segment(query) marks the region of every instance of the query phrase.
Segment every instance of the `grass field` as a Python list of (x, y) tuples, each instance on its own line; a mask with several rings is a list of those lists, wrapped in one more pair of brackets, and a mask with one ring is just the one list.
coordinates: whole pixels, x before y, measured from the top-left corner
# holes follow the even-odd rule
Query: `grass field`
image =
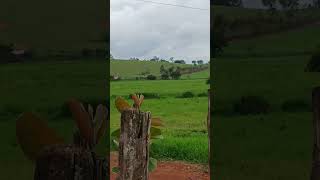
[(149, 72), (151, 74), (158, 76), (160, 76), (160, 68), (162, 64), (165, 68), (168, 68), (172, 66), (177, 67), (177, 66), (182, 67), (190, 67), (193, 65), (187, 64), (177, 64), (162, 62), (142, 61), (122, 60), (112, 60), (110, 64), (111, 67), (110, 72), (111, 75), (118, 75), (124, 79), (134, 79), (137, 77), (141, 76), (141, 73), (145, 72)]
[[(15, 121), (19, 114), (25, 111), (33, 111), (49, 121), (49, 126), (55, 129), (67, 142), (71, 142), (72, 134), (75, 127), (73, 121), (70, 117), (63, 114), (63, 105), (66, 100), (71, 97), (82, 99), (87, 102), (97, 102), (106, 103), (107, 94), (106, 89), (107, 66), (106, 61), (93, 61), (63, 62), (51, 62), (37, 63), (15, 64), (0, 65), (0, 80), (1, 84), (0, 93), (1, 98), (0, 113), (1, 145), (0, 152), (0, 159), (1, 179), (33, 179), (33, 164), (25, 158), (16, 140)], [(97, 150), (101, 154), (106, 154), (106, 140), (103, 140)]]
[[(206, 71), (185, 75), (179, 80), (159, 80), (119, 81), (111, 82), (111, 131), (119, 127), (120, 119), (120, 115), (115, 108), (114, 103), (115, 97), (120, 96), (128, 97), (132, 93), (139, 92), (145, 94), (155, 94), (156, 98), (147, 98), (144, 102), (142, 110), (151, 111), (155, 117), (160, 117), (163, 119), (165, 126), (163, 130), (164, 139), (154, 141), (151, 148), (151, 154), (155, 157), (161, 159), (168, 159), (181, 160), (198, 163), (208, 163), (208, 143), (206, 126), (207, 106), (208, 100), (206, 94), (208, 87), (206, 81), (209, 76), (209, 70)], [(116, 69), (127, 69), (126, 75), (131, 76), (136, 73), (141, 71), (146, 68), (150, 68), (150, 72), (156, 73), (159, 69), (161, 64), (149, 62), (131, 62), (133, 68), (131, 69), (125, 60), (111, 63), (111, 72), (117, 72)], [(197, 96), (202, 97), (186, 98), (177, 98), (187, 91), (193, 92)], [(120, 68), (122, 67), (127, 67), (129, 68)], [(168, 65), (172, 64), (164, 63)]]
[[(1, 134), (0, 139), (2, 143), (0, 150), (0, 166), (3, 179), (33, 179), (33, 164), (23, 154), (16, 140), (15, 121), (19, 114), (25, 111), (31, 111), (35, 112), (40, 116), (48, 120), (49, 126), (55, 129), (59, 135), (63, 137), (67, 142), (71, 142), (72, 133), (75, 128), (72, 118), (65, 113), (64, 102), (71, 97), (75, 97), (85, 102), (94, 103), (106, 103), (107, 98), (106, 83), (107, 61), (90, 61), (41, 62), (14, 64), (4, 64), (0, 66), (0, 81), (2, 85), (0, 91), (1, 98), (0, 113), (0, 122)], [(111, 83), (111, 95), (121, 95), (125, 96), (134, 91), (141, 91), (151, 93), (160, 93), (160, 99), (147, 99), (144, 103), (143, 109), (149, 110), (156, 116), (163, 118), (165, 124), (164, 133), (165, 139), (157, 141), (153, 144), (152, 151), (152, 155), (160, 159), (167, 159), (184, 160), (192, 162), (203, 163), (207, 163), (207, 140), (206, 127), (205, 123), (207, 110), (207, 97), (185, 98), (175, 98), (180, 95), (185, 91), (191, 91), (198, 95), (207, 91), (206, 79), (208, 76), (208, 72), (200, 72), (193, 75), (196, 77), (205, 77), (205, 79), (194, 79), (192, 73), (186, 80), (168, 81), (119, 81)], [(119, 115), (111, 102), (111, 130), (115, 129), (119, 124)], [(101, 155), (106, 155), (107, 149), (105, 138), (97, 147), (97, 152)], [(132, 75), (136, 72), (132, 70)], [(110, 99), (114, 101), (114, 96)]]
[[(308, 109), (294, 112), (285, 112), (281, 110), (281, 105), (287, 100), (300, 100), (310, 105), (312, 88), (319, 86), (319, 73), (313, 73), (303, 72), (310, 57), (310, 53), (318, 47), (320, 43), (317, 38), (320, 32), (320, 26), (313, 26), (307, 28), (245, 40), (233, 41), (222, 56), (212, 60), (213, 68), (211, 72), (213, 76), (214, 95), (213, 138), (214, 143), (213, 152), (214, 164), (213, 168), (214, 178), (224, 180), (242, 179), (249, 180), (261, 180), (280, 179), (284, 180), (297, 179), (310, 179), (313, 138), (312, 114)], [(254, 95), (263, 97), (271, 104), (271, 112), (263, 115), (239, 115), (233, 112), (233, 105), (241, 96)], [(236, 56), (230, 56), (233, 52)]]

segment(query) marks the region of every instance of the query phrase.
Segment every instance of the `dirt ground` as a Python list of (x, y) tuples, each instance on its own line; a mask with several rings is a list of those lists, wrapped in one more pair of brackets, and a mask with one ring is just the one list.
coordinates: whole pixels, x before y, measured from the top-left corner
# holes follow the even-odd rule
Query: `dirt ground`
[[(209, 180), (208, 167), (202, 166), (204, 165), (191, 164), (183, 162), (175, 161), (161, 161), (163, 162), (158, 162), (158, 164), (157, 169), (150, 174), (150, 180)], [(112, 152), (111, 157), (111, 169), (117, 166), (118, 162), (117, 154)], [(116, 178), (117, 174), (111, 172), (111, 180), (116, 180)]]

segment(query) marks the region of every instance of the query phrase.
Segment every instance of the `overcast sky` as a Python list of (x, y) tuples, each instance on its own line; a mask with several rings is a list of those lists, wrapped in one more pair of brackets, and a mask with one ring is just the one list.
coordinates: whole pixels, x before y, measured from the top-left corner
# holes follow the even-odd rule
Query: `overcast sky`
[[(111, 53), (115, 58), (124, 59), (128, 59), (131, 57), (136, 57), (142, 59), (149, 59), (155, 56), (167, 59), (174, 56), (174, 59), (183, 59), (189, 62), (201, 59), (208, 62), (210, 51), (210, 11), (184, 8), (150, 3), (133, 0), (111, 0)], [(150, 0), (155, 2), (175, 4), (200, 8), (209, 10), (210, 0)]]

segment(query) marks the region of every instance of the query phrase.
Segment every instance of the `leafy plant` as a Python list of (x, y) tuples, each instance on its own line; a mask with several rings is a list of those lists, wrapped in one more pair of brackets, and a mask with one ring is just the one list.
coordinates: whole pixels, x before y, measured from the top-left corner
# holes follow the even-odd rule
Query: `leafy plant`
[[(144, 100), (144, 96), (142, 94), (138, 95), (134, 94), (129, 95), (133, 101), (133, 106), (130, 105), (124, 98), (120, 96), (116, 98), (115, 103), (117, 110), (121, 113), (127, 109), (135, 109), (140, 110), (140, 108)], [(148, 142), (151, 144), (153, 139), (163, 139), (162, 132), (160, 128), (161, 127), (163, 127), (163, 123), (161, 119), (156, 117), (152, 118), (151, 118), (150, 139), (152, 139)], [(120, 131), (120, 127), (111, 133), (112, 142), (118, 150), (119, 146)], [(149, 172), (153, 171), (156, 168), (157, 164), (157, 160), (151, 157), (150, 156), (148, 165), (149, 164), (148, 168)], [(111, 170), (115, 173), (119, 173), (119, 167), (116, 167)]]
[[(75, 99), (70, 99), (67, 104), (75, 122), (77, 129), (74, 133), (74, 140), (73, 144), (88, 149), (92, 151), (94, 147), (105, 133), (107, 124), (108, 113), (108, 109), (101, 104), (97, 106), (94, 117), (94, 111), (93, 107), (89, 104), (87, 109), (85, 109), (82, 103)], [(48, 127), (46, 121), (31, 112), (23, 112), (18, 118), (16, 124), (16, 133), (17, 139), (25, 155), (31, 160), (35, 160), (37, 156), (44, 147), (57, 144), (67, 144), (61, 137), (60, 138), (54, 130)]]

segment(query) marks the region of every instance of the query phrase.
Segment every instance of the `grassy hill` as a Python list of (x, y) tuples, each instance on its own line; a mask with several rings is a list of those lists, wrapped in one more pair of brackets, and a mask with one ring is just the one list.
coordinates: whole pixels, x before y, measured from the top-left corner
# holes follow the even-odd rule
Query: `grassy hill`
[(240, 40), (235, 40), (234, 42), (230, 42), (229, 46), (225, 48), (225, 52), (224, 55), (245, 56), (245, 57), (254, 56), (289, 56), (309, 54), (319, 47), (320, 43), (320, 39), (316, 38), (320, 33), (320, 24), (304, 28), (288, 31), (284, 32), (276, 33), (255, 38), (246, 39)]
[[(281, 32), (275, 32), (268, 35), (232, 41), (222, 56), (212, 60), (213, 68), (211, 72), (214, 76), (213, 81), (214, 85), (215, 99), (213, 107), (215, 112), (213, 138), (215, 142), (214, 151), (214, 178), (225, 180), (231, 179), (248, 180), (259, 179), (263, 180), (274, 179), (288, 180), (293, 179), (310, 179), (313, 136), (312, 113), (310, 109), (312, 88), (319, 85), (319, 73), (305, 73), (304, 69), (310, 58), (310, 53), (319, 46), (320, 42), (317, 38), (320, 34), (320, 25), (313, 25)], [(249, 95), (263, 97), (270, 105), (270, 112), (266, 114), (252, 115), (241, 115), (234, 111), (234, 106), (241, 97)], [(289, 102), (302, 102), (303, 105), (297, 108), (292, 104), (290, 105), (297, 110), (287, 111), (283, 110), (282, 106)], [(253, 12), (248, 10), (248, 14)], [(229, 16), (233, 16), (231, 11)]]
[(191, 67), (194, 65), (186, 64), (179, 64), (162, 62), (142, 61), (121, 60), (112, 60), (110, 63), (110, 74), (113, 75), (117, 74), (124, 78), (133, 78), (133, 79), (138, 76), (141, 76), (141, 73), (145, 72), (149, 72), (154, 75), (159, 76), (160, 74), (160, 68), (162, 65), (166, 68), (173, 66), (175, 67), (179, 66), (180, 67)]
[(90, 48), (105, 48), (106, 46), (105, 42), (96, 42), (93, 40), (104, 40), (106, 30), (107, 6), (106, 1), (97, 0), (97, 1), (72, 0), (68, 1), (59, 0), (46, 2), (39, 0), (33, 0), (17, 2), (15, 1), (5, 0), (1, 2), (0, 13), (0, 43), (15, 43), (20, 46), (34, 49), (40, 53), (47, 53), (51, 50), (53, 51), (64, 50), (68, 52), (78, 51), (85, 47)]

